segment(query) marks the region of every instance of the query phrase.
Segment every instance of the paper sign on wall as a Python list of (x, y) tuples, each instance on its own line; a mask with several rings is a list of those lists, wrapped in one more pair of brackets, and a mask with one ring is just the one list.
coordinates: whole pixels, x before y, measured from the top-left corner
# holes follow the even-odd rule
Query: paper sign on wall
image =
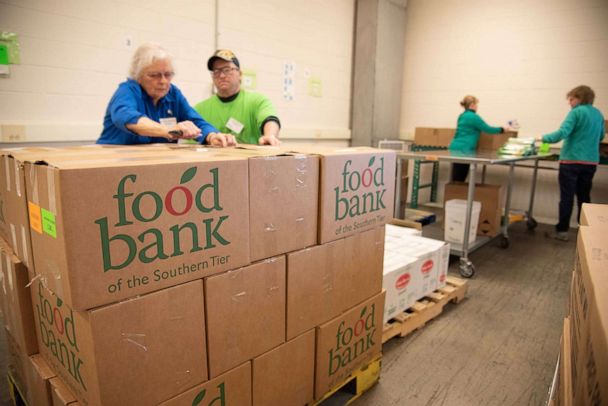
[(308, 94), (313, 97), (322, 97), (322, 82), (320, 78), (318, 77), (310, 77), (308, 80)]
[(257, 86), (257, 76), (256, 72), (252, 70), (245, 69), (243, 70), (242, 71), (242, 87), (247, 90), (255, 90)]
[(0, 74), (4, 75), (9, 74), (9, 66), (8, 47), (4, 44), (0, 44)]
[(285, 62), (283, 69), (283, 98), (288, 101), (293, 101), (295, 97), (295, 62)]

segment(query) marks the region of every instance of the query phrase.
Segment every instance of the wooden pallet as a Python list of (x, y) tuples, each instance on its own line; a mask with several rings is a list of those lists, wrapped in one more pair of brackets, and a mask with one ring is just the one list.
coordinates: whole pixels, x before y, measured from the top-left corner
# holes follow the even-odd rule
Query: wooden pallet
[(458, 303), (464, 299), (468, 286), (468, 282), (460, 278), (448, 276), (446, 286), (435, 291), (424, 298), (418, 301), (410, 308), (399, 314), (393, 319), (384, 324), (382, 339), (383, 343), (396, 336), (403, 337), (422, 327), (428, 322), (441, 314), (445, 305), (450, 302)]
[(382, 354), (380, 354), (371, 361), (362, 367), (352, 373), (344, 380), (342, 384), (338, 385), (327, 393), (319, 400), (312, 403), (308, 406), (344, 406), (350, 404), (360, 397), (367, 391), (377, 383), (380, 378)]

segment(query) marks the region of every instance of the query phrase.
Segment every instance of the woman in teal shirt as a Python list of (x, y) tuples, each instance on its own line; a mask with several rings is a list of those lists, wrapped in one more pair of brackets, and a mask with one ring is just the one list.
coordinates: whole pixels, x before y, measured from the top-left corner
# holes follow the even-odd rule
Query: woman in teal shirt
[[(475, 153), (481, 132), (492, 134), (502, 133), (506, 130), (502, 127), (491, 127), (476, 113), (479, 101), (475, 96), (468, 95), (459, 103), (465, 110), (458, 118), (456, 133), (448, 148), (451, 151), (461, 152), (467, 154)], [(452, 166), (452, 181), (459, 182), (464, 182), (469, 172), (469, 164), (455, 163)]]
[(571, 109), (558, 130), (542, 136), (541, 141), (545, 143), (555, 143), (564, 140), (560, 151), (560, 161), (558, 179), (560, 188), (559, 219), (554, 232), (547, 233), (548, 237), (563, 241), (568, 241), (568, 232), (575, 194), (578, 202), (578, 219), (580, 219), (580, 213), (583, 203), (590, 202), (590, 194), (592, 187), (592, 182), (599, 160), (599, 145), (605, 134), (604, 118), (600, 111), (593, 106), (595, 95), (592, 89), (587, 86), (578, 86), (567, 93), (567, 99)]

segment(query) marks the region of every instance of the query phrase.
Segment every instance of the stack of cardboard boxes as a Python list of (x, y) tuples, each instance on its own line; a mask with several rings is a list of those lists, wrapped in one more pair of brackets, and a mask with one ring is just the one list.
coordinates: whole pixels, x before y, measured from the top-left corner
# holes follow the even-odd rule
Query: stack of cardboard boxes
[(608, 403), (608, 271), (608, 243), (605, 236), (608, 231), (608, 205), (584, 204), (581, 216), (581, 226), (578, 231), (577, 252), (572, 280), (569, 315), (565, 320), (560, 355), (558, 389), (554, 391), (554, 403), (558, 405), (602, 405)]
[(3, 248), (2, 299), (7, 331), (14, 343), (15, 367), (12, 372), (31, 404), (138, 405), (170, 404), (301, 405), (317, 399), (380, 353), (384, 299), (382, 273), (385, 222), (390, 218), (394, 196), (395, 153), (366, 148), (288, 151), (273, 148), (211, 149), (198, 147), (174, 148), (168, 146), (107, 148), (101, 147), (14, 150), (2, 152), (2, 235), (9, 244)]

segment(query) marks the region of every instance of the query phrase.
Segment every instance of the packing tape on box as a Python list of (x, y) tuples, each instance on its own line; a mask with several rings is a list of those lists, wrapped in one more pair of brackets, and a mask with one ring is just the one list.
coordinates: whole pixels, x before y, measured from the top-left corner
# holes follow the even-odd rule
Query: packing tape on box
[(2, 293), (5, 298), (7, 295), (7, 291), (6, 284), (4, 276), (4, 271), (3, 273), (0, 269), (0, 285), (2, 288)]
[(307, 185), (306, 180), (308, 176), (308, 156), (304, 155), (297, 155), (293, 157), (296, 161), (296, 178), (295, 176), (296, 187), (306, 187)]
[(145, 352), (149, 351), (146, 345), (139, 342), (144, 340), (146, 336), (144, 333), (133, 333), (121, 332), (121, 334), (122, 340), (134, 345), (139, 348)]
[(21, 179), (20, 169), (20, 165), (18, 164), (17, 160), (14, 160), (15, 168), (15, 182), (16, 192), (19, 198), (20, 197), (22, 196), (21, 191), (20, 179)]
[(49, 211), (54, 214), (57, 214), (56, 196), (55, 193), (56, 191), (54, 179), (54, 171), (47, 167), (47, 183), (49, 202)]
[(10, 186), (11, 182), (10, 177), (10, 168), (8, 160), (8, 157), (4, 156), (3, 158), (5, 163), (6, 184), (7, 191), (11, 192), (10, 191), (11, 189)]
[(30, 166), (29, 177), (29, 181), (32, 185), (32, 192), (31, 201), (37, 205), (39, 205), (39, 204), (38, 182), (36, 170), (36, 166), (37, 165), (33, 164), (31, 165)]
[(14, 289), (14, 283), (13, 281), (11, 267), (12, 269), (12, 262), (9, 254), (5, 253), (6, 268), (8, 287), (8, 291), (13, 291)]
[(274, 232), (278, 231), (278, 227), (277, 227), (272, 223), (265, 223), (264, 226), (264, 232)]
[[(280, 288), (278, 278), (278, 276), (276, 272), (269, 272), (271, 273), (266, 273), (266, 281), (265, 285), (268, 286), (268, 293), (272, 293), (278, 291)], [(274, 258), (269, 258), (263, 261), (266, 263), (271, 263), (279, 261), (279, 257), (272, 257)]]
[(29, 234), (28, 234), (26, 229), (24, 225), (21, 225), (21, 235), (23, 262), (24, 262), (26, 266), (30, 267), (30, 264), (28, 254), (27, 238)]
[[(11, 239), (13, 246), (13, 248), (16, 252), (18, 247), (17, 243), (16, 232), (16, 228), (14, 224), (10, 223), (11, 237), (13, 239)], [(14, 253), (18, 256), (19, 256), (19, 253), (17, 252)]]

